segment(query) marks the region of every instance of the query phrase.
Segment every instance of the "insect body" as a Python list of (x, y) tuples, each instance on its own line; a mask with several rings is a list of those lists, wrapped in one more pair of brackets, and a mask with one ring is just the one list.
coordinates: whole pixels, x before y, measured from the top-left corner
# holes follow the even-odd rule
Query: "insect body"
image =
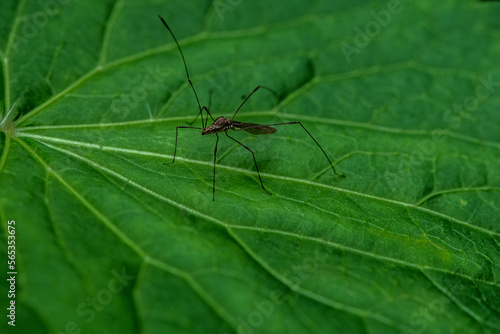
[(237, 131), (243, 130), (247, 132), (255, 135), (264, 134), (271, 134), (276, 132), (277, 130), (270, 126), (266, 125), (262, 125), (254, 123), (246, 123), (237, 121), (233, 121), (221, 116), (215, 120), (213, 124), (207, 127), (202, 130), (202, 135), (212, 134), (220, 132), (224, 132), (231, 129)]
[[(327, 154), (316, 140), (304, 126), (298, 121), (269, 124), (263, 125), (263, 124), (239, 122), (234, 120), (234, 118), (240, 109), (253, 94), (261, 88), (265, 89), (276, 95), (279, 95), (273, 90), (263, 86), (257, 86), (243, 101), (230, 119), (223, 116), (214, 119), (209, 111), (210, 107), (205, 106), (201, 107), (195, 88), (190, 79), (188, 70), (184, 56), (178, 42), (170, 28), (160, 15), (160, 19), (170, 33), (178, 48), (183, 60), (186, 73), (187, 79), (193, 91), (199, 108), (199, 112), (193, 122), (187, 124), (192, 124), (201, 115), (202, 127), (184, 126), (176, 126), (176, 132), (174, 153), (172, 162), (164, 163), (165, 166), (174, 163), (176, 155), (178, 135), (178, 129), (185, 128), (202, 130), (202, 135), (216, 134), (216, 142), (214, 152), (213, 185), (213, 200), (215, 200), (215, 175), (218, 143), (219, 137), (219, 133), (223, 133), (229, 138), (250, 152), (252, 155), (259, 180), (264, 191), (270, 195), (272, 194), (265, 188), (261, 178), (254, 152), (248, 147), (228, 134), (228, 130), (240, 131), (242, 130), (254, 135), (273, 134), (278, 130), (272, 126), (295, 124), (299, 124), (320, 149), (323, 153), (332, 169), (335, 174), (345, 178), (345, 175), (337, 173)], [(208, 125), (208, 116), (214, 121), (211, 125)], [(207, 115), (205, 121), (203, 118), (203, 110)]]

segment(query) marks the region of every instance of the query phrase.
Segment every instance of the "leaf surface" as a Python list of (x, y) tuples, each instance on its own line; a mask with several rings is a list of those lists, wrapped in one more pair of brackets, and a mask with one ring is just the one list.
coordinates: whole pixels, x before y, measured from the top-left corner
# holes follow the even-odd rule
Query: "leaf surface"
[[(0, 6), (1, 99), (4, 107), (0, 124), (0, 204), (2, 263), (8, 263), (9, 221), (16, 220), (16, 331), (28, 333), (267, 333), (500, 333), (500, 226), (500, 113), (500, 72), (499, 5), (491, 2), (369, 1), (331, 2), (267, 1), (100, 1), (74, 2), (6, 0)], [(276, 134), (255, 137), (244, 131), (228, 133), (254, 152), (262, 180), (271, 197), (262, 189), (251, 153), (221, 133), (218, 140), (215, 203), (212, 194), (215, 135), (201, 137), (201, 130), (179, 128), (176, 163), (164, 166), (173, 159), (176, 128), (194, 120), (199, 108), (185, 76), (182, 59), (171, 36), (157, 17), (161, 14), (181, 44), (201, 106), (210, 106), (211, 115), (231, 117), (257, 84), (274, 89), (278, 97), (263, 88), (250, 97), (234, 119), (242, 122), (264, 124), (300, 121), (324, 149), (343, 178), (335, 176), (320, 149), (298, 124), (277, 126)], [(0, 299), (3, 310), (11, 300), (2, 292)], [(0, 280), (1, 291), (10, 289), (6, 279)], [(4, 315), (1, 327), (9, 326)], [(199, 117), (193, 126), (202, 126)]]

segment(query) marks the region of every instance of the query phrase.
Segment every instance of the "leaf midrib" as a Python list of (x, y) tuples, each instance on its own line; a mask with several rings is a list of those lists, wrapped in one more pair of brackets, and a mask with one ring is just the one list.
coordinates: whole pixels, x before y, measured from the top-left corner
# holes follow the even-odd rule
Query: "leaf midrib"
[[(326, 188), (335, 191), (388, 203), (429, 213), (435, 216), (446, 219), (475, 230), (494, 236), (500, 236), (500, 234), (490, 230), (470, 224), (466, 222), (430, 209), (419, 206), (415, 204), (402, 202), (382, 197), (358, 192), (351, 190), (331, 186), (313, 181), (267, 173), (259, 173), (263, 176), (283, 181), (291, 181), (312, 186)], [(93, 148), (102, 151), (108, 151), (120, 153), (135, 154), (143, 156), (165, 159), (173, 159), (172, 155), (136, 150), (119, 148), (115, 147), (62, 139), (23, 133), (23, 136), (29, 138), (36, 140), (47, 147), (61, 151), (66, 154), (73, 155), (79, 159), (84, 161), (89, 160), (77, 154), (55, 146), (45, 143), (43, 140), (81, 147)], [(217, 167), (223, 169), (234, 172), (245, 174), (257, 175), (257, 173), (252, 171), (222, 164), (218, 164)], [(214, 166), (211, 162), (204, 161), (180, 157), (176, 157), (177, 160), (189, 163), (206, 166)], [(99, 165), (102, 170), (107, 168)]]

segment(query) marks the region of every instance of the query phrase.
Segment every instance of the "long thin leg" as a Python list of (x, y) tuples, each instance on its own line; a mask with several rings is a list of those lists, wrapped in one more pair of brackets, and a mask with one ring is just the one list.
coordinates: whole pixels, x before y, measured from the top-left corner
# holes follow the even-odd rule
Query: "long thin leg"
[(177, 147), (178, 135), (178, 129), (181, 128), (185, 128), (194, 129), (203, 130), (203, 129), (198, 127), (182, 126), (177, 126), (176, 128), (176, 132), (175, 143), (174, 152), (173, 161), (168, 163), (163, 163), (163, 165), (168, 165), (174, 163), (175, 161)]
[(251, 93), (250, 93), (240, 105), (235, 112), (231, 120), (233, 120), (236, 115), (241, 108), (246, 102), (258, 89), (263, 88), (269, 91), (278, 97), (278, 93), (275, 91), (267, 87), (258, 85)]
[[(200, 102), (193, 84), (190, 79), (188, 70), (184, 55), (177, 40), (175, 36), (170, 28), (161, 16), (159, 14), (159, 17), (162, 22), (166, 28), (167, 28), (175, 42), (182, 57), (188, 82), (189, 82), (190, 85), (195, 96), (199, 109), (199, 114), (201, 114), (203, 109), (209, 110), (204, 107), (202, 109)], [(205, 125), (202, 126), (205, 127)], [(203, 123), (203, 118), (202, 121)]]
[[(270, 124), (263, 124), (266, 126), (275, 126), (282, 125), (295, 124), (299, 124), (305, 131), (316, 144), (320, 149), (323, 153), (328, 161), (334, 173), (337, 175), (345, 178), (345, 174), (337, 173), (331, 161), (328, 156), (324, 150), (318, 142), (304, 126), (298, 121), (293, 121), (291, 122), (280, 123)], [(257, 125), (254, 127), (258, 127), (262, 125)]]
[(231, 139), (236, 142), (250, 152), (252, 155), (254, 162), (258, 175), (261, 185), (264, 191), (270, 195), (272, 194), (268, 191), (266, 189), (263, 184), (258, 167), (255, 157), (254, 153), (251, 149), (240, 142), (234, 138), (230, 136), (229, 135), (226, 130), (226, 135)]
[(219, 140), (218, 133), (214, 133), (216, 134), (216, 143), (214, 151), (214, 160), (213, 177), (213, 201), (215, 201), (215, 176), (216, 166), (217, 152), (218, 142)]

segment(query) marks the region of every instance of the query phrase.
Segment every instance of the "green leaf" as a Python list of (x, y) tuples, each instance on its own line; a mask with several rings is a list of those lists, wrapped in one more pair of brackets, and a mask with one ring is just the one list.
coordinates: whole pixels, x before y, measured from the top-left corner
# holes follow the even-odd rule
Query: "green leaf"
[[(1, 101), (0, 142), (1, 295), (2, 327), (24, 333), (500, 333), (500, 113), (500, 4), (472, 1), (327, 1), (121, 1), (3, 0), (0, 6)], [(258, 84), (278, 91), (278, 97), (263, 89), (254, 93), (234, 120), (264, 124), (300, 121), (320, 144), (345, 179), (334, 174), (320, 149), (299, 125), (280, 125), (276, 134), (262, 136), (232, 131), (228, 133), (253, 150), (267, 194), (262, 188), (251, 153), (221, 133), (217, 156), (215, 198), (212, 202), (214, 135), (200, 137), (201, 130), (180, 128), (175, 164), (164, 166), (173, 159), (176, 128), (194, 120), (199, 108), (186, 78), (181, 56), (171, 36), (157, 17), (161, 14), (179, 40), (201, 105), (210, 105), (211, 115), (230, 117)], [(7, 324), (10, 301), (15, 301), (15, 329)], [(15, 226), (15, 269), (7, 267), (12, 244)], [(15, 298), (8, 297), (11, 275), (15, 276)]]

